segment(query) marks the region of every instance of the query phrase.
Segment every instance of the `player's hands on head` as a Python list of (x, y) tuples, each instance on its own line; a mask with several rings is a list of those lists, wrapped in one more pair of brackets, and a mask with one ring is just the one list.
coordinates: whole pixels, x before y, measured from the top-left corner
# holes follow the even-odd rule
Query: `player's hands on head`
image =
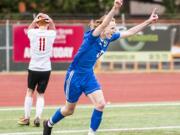
[(52, 22), (52, 20), (47, 14), (43, 14), (43, 16), (42, 16), (45, 20), (47, 22)]
[(34, 22), (37, 22), (41, 20), (41, 16), (43, 16), (43, 13), (39, 13), (34, 19)]
[(123, 0), (114, 0), (114, 7), (117, 9), (121, 8), (122, 4), (123, 4)]
[(151, 15), (148, 20), (150, 24), (152, 23), (156, 23), (159, 17), (158, 16), (157, 12), (157, 8), (154, 8), (151, 14)]
[(34, 21), (37, 22), (41, 20), (44, 20), (49, 23), (52, 19), (46, 14), (42, 13), (39, 13), (36, 17)]

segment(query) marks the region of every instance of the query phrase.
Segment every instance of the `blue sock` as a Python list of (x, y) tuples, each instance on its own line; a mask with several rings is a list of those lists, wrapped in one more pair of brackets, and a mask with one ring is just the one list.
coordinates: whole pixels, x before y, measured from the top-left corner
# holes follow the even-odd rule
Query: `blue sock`
[(102, 116), (103, 112), (101, 111), (97, 111), (99, 110), (94, 109), (91, 119), (91, 121), (90, 128), (94, 131), (96, 131), (98, 128), (101, 122), (102, 118)]
[(64, 118), (65, 116), (62, 115), (61, 110), (62, 109), (57, 109), (53, 116), (50, 118), (50, 122), (53, 126), (55, 124)]

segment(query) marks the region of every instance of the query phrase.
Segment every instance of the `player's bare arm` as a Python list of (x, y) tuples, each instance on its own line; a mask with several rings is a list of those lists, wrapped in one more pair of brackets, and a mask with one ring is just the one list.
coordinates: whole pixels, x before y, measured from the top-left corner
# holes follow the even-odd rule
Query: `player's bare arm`
[(49, 22), (49, 29), (52, 30), (56, 30), (54, 20), (53, 22), (52, 18), (50, 18), (47, 14), (47, 18)]
[(28, 29), (34, 29), (36, 26), (37, 21), (38, 22), (40, 18), (38, 17), (45, 17), (46, 15), (47, 14), (39, 13), (34, 19), (30, 25), (29, 25)]
[(40, 15), (41, 17), (42, 13), (39, 13), (34, 19), (30, 25), (29, 25), (28, 29), (34, 29), (36, 26), (36, 22), (40, 19), (38, 19)]
[(114, 5), (110, 11), (106, 16), (102, 23), (94, 30), (92, 34), (94, 35), (92, 36), (99, 36), (104, 29), (108, 26), (114, 16), (118, 13), (119, 13), (119, 9), (120, 9), (123, 3), (123, 0), (115, 0), (114, 3)]
[(153, 23), (156, 23), (158, 19), (158, 16), (156, 12), (158, 10), (155, 8), (152, 12), (149, 18), (150, 19), (148, 19), (142, 23), (129, 29), (129, 30), (121, 32), (121, 38), (123, 38), (131, 36), (139, 32), (145, 28), (147, 26)]

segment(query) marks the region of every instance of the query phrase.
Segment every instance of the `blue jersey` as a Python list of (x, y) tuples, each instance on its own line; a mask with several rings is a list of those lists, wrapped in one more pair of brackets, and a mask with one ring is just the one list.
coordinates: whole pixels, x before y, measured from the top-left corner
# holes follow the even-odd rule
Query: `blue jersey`
[(92, 34), (93, 31), (92, 30), (85, 33), (84, 36), (83, 42), (80, 48), (75, 56), (75, 57), (69, 68), (69, 70), (75, 70), (81, 72), (88, 72), (93, 71), (93, 68), (98, 58), (104, 53), (105, 53), (108, 47), (109, 43), (119, 38), (120, 37), (120, 33), (116, 33), (112, 35), (111, 39), (105, 39), (103, 40), (99, 37), (101, 36), (94, 37)]
[(74, 59), (70, 66), (66, 75), (64, 87), (65, 92), (66, 96), (66, 100), (71, 103), (74, 103), (78, 101), (82, 93), (84, 93), (87, 95), (92, 93), (98, 90), (101, 90), (101, 87), (95, 76), (94, 71), (93, 73), (93, 68), (98, 58), (107, 50), (109, 43), (119, 38), (120, 36), (120, 34), (119, 33), (113, 34), (112, 38), (110, 39), (105, 39), (103, 40), (99, 37), (101, 36), (95, 37), (92, 34), (93, 31), (89, 31), (85, 33), (83, 42)]

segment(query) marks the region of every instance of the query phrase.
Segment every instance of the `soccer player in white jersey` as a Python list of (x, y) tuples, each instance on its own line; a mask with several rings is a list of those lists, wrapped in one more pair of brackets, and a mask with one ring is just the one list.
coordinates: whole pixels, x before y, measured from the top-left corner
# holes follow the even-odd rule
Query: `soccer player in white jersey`
[(24, 103), (24, 117), (19, 119), (18, 124), (23, 125), (29, 125), (30, 123), (30, 115), (31, 109), (33, 102), (33, 94), (35, 90), (37, 90), (36, 109), (36, 113), (34, 121), (34, 126), (39, 127), (40, 125), (40, 121), (41, 115), (43, 111), (44, 105), (44, 95), (49, 79), (51, 71), (51, 63), (50, 58), (52, 51), (54, 41), (56, 37), (55, 25), (54, 25), (53, 21), (48, 15), (41, 13), (40, 12), (29, 26), (28, 28), (27, 35), (30, 41), (30, 45), (31, 59), (29, 64), (28, 73), (28, 87)]

